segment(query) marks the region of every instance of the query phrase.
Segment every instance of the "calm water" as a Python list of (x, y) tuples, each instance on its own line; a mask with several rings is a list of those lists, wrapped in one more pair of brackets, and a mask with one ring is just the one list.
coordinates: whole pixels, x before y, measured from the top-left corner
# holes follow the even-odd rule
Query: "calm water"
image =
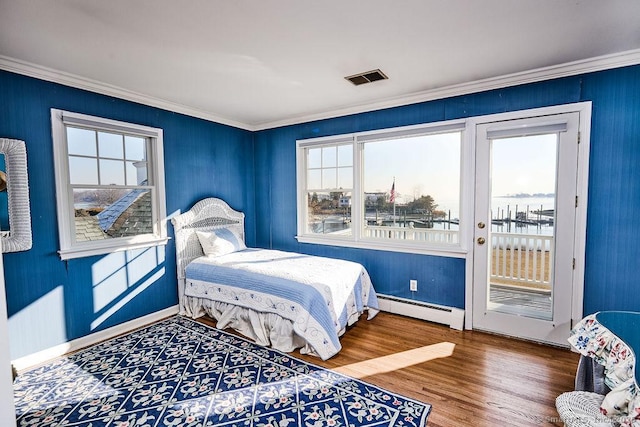
[[(537, 235), (553, 235), (552, 216), (539, 215), (536, 211), (554, 210), (554, 197), (497, 197), (492, 199), (492, 220), (508, 218), (515, 220), (517, 216), (521, 221), (517, 222), (513, 221), (500, 223), (493, 221), (491, 226), (493, 232), (502, 233), (506, 232)], [(351, 225), (344, 222), (341, 216), (327, 218), (322, 222), (310, 224), (310, 228), (316, 233), (327, 233), (336, 232), (347, 228)], [(457, 210), (447, 210), (443, 203), (438, 208), (450, 212), (451, 222), (434, 222), (432, 229), (439, 230), (458, 230), (460, 226), (456, 223), (459, 216)], [(396, 210), (396, 217), (398, 225), (402, 227), (403, 219), (402, 207)], [(393, 219), (391, 214), (380, 214), (380, 219), (389, 221)], [(374, 218), (371, 214), (367, 213), (368, 220)]]
[[(554, 197), (494, 197), (491, 204), (492, 210), (491, 215), (492, 219), (516, 218), (516, 212), (518, 212), (518, 217), (532, 222), (554, 219), (549, 216), (539, 215), (533, 211), (548, 210), (554, 210)], [(526, 234), (549, 235), (553, 235), (553, 226), (550, 224), (528, 224), (523, 222), (519, 223), (512, 222), (500, 225), (492, 222), (492, 232), (509, 232)], [(435, 223), (433, 229), (443, 229), (458, 230), (458, 224), (440, 223)], [(457, 211), (451, 210), (451, 219), (460, 217)]]
[(533, 217), (535, 216), (531, 211), (554, 209), (554, 197), (496, 197), (492, 199), (492, 213), (493, 219), (499, 216), (506, 217), (507, 215), (507, 211), (510, 210), (513, 218), (515, 217), (515, 211), (524, 212), (529, 212), (528, 216)]

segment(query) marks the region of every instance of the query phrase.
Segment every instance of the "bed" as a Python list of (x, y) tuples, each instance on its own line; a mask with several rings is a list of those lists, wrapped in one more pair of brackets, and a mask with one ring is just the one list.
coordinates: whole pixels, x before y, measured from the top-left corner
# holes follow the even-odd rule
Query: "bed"
[(244, 214), (234, 210), (222, 199), (208, 198), (198, 202), (189, 211), (171, 218), (175, 234), (180, 314), (194, 318), (207, 315), (216, 320), (218, 329), (232, 328), (263, 346), (269, 346), (285, 352), (290, 352), (298, 348), (305, 354), (313, 354), (325, 360), (339, 352), (341, 348), (339, 337), (367, 310), (369, 320), (378, 313), (377, 297), (367, 271), (362, 265), (349, 261), (269, 249), (247, 248), (244, 242)]

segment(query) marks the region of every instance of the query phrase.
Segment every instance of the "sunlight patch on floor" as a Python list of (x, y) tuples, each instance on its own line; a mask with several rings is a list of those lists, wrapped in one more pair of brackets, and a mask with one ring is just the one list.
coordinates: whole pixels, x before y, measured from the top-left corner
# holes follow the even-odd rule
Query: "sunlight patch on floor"
[(456, 344), (448, 342), (444, 342), (435, 344), (380, 357), (359, 362), (332, 369), (334, 371), (356, 378), (362, 378), (382, 373), (390, 372), (435, 359), (448, 357), (452, 355)]

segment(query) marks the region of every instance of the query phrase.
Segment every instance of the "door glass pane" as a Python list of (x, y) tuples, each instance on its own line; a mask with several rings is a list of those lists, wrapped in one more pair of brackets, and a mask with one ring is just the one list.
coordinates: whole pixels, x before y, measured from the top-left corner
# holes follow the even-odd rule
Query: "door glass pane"
[(491, 142), (491, 222), (489, 264), (488, 309), (501, 312), (548, 320), (552, 319), (553, 286), (555, 197), (558, 134), (546, 134), (524, 137), (496, 139)]

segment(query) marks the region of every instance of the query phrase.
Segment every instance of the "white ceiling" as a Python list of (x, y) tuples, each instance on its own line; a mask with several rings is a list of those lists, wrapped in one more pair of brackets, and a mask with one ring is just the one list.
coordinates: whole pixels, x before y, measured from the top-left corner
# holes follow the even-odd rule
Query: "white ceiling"
[[(132, 99), (248, 129), (258, 129), (423, 100), (441, 93), (472, 91), (472, 83), (504, 84), (533, 77), (532, 70), (555, 70), (554, 66), (626, 52), (633, 62), (640, 61), (640, 0), (315, 0), (0, 0), (0, 68), (18, 71)], [(356, 87), (342, 77), (379, 67), (390, 79)]]

